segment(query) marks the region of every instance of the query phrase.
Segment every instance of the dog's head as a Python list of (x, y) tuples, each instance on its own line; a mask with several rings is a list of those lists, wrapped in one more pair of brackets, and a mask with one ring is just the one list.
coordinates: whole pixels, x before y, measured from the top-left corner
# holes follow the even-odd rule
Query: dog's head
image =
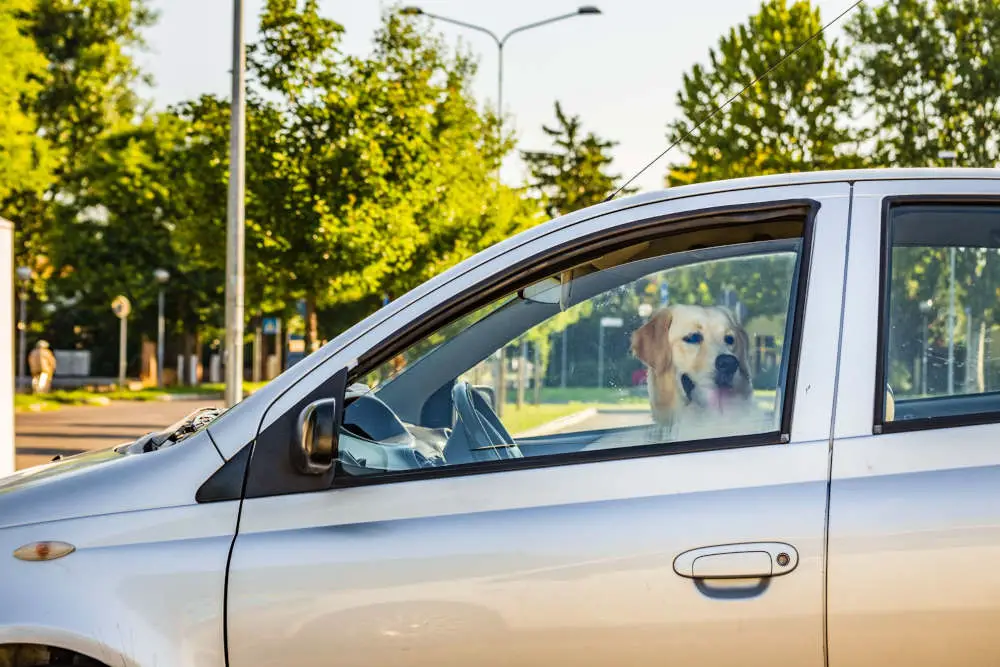
[(648, 379), (654, 419), (659, 422), (671, 422), (681, 408), (691, 407), (724, 412), (729, 408), (746, 401), (753, 395), (748, 363), (749, 341), (746, 333), (727, 309), (718, 307), (675, 305), (660, 310), (632, 335), (632, 353), (649, 367)]

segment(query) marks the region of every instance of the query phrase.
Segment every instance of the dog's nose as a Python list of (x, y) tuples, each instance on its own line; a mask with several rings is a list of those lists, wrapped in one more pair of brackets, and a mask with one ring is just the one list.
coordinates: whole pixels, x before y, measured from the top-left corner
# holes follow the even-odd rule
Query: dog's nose
[(720, 386), (731, 386), (733, 378), (736, 373), (739, 369), (739, 363), (736, 357), (730, 354), (725, 354), (717, 356), (715, 364), (716, 368), (716, 384)]

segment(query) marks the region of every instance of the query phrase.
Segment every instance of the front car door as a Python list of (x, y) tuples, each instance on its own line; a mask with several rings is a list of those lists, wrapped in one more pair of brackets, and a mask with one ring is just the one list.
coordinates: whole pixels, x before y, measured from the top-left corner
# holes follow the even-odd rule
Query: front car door
[(833, 455), (829, 536), (829, 663), (831, 667), (899, 665), (995, 665), (1000, 663), (1000, 567), (1000, 364), (1000, 298), (1000, 180), (987, 170), (943, 178), (862, 182), (855, 185)]
[[(824, 540), (831, 417), (847, 232), (849, 185), (829, 183), (716, 193), (617, 208), (548, 225), (528, 247), (510, 243), (507, 251), (469, 270), (438, 308), (421, 312), (416, 304), (321, 364), (268, 409), (253, 452), (229, 574), (227, 639), (230, 665), (583, 665), (824, 664), (823, 605)], [(721, 414), (724, 401), (706, 387), (705, 430), (677, 432), (653, 425), (645, 383), (657, 369), (644, 367), (630, 354), (630, 335), (657, 315), (663, 304), (727, 304), (735, 316), (735, 326), (718, 331), (696, 320), (675, 355), (710, 343), (728, 347), (754, 381), (753, 422)], [(337, 466), (332, 476), (296, 477), (287, 464), (297, 411), (307, 402), (330, 393), (339, 399), (350, 382)], [(703, 403), (696, 363), (677, 372), (690, 403)]]

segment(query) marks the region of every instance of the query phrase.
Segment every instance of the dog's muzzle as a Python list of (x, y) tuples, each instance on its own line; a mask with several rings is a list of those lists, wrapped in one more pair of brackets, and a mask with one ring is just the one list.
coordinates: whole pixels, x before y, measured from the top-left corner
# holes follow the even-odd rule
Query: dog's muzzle
[(715, 381), (716, 385), (721, 388), (732, 388), (736, 374), (740, 371), (739, 360), (734, 355), (728, 354), (723, 354), (716, 357), (715, 368), (716, 366)]

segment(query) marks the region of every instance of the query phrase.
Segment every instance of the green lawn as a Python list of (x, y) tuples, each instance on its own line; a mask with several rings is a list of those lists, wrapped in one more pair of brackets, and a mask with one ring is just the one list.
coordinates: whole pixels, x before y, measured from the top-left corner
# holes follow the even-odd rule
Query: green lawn
[[(631, 403), (642, 403), (648, 401), (645, 389), (641, 388), (624, 389), (616, 388), (581, 387), (543, 387), (540, 392), (540, 403), (545, 404), (570, 403), (574, 402), (591, 404), (595, 403), (608, 404)], [(532, 402), (535, 394), (531, 388), (525, 388), (525, 403)], [(508, 402), (512, 403), (516, 402), (516, 390), (510, 389), (508, 393)]]
[(554, 420), (584, 410), (593, 406), (580, 403), (564, 403), (560, 404), (548, 403), (537, 405), (526, 404), (519, 410), (515, 404), (505, 404), (502, 420), (510, 433), (515, 434), (530, 430)]

